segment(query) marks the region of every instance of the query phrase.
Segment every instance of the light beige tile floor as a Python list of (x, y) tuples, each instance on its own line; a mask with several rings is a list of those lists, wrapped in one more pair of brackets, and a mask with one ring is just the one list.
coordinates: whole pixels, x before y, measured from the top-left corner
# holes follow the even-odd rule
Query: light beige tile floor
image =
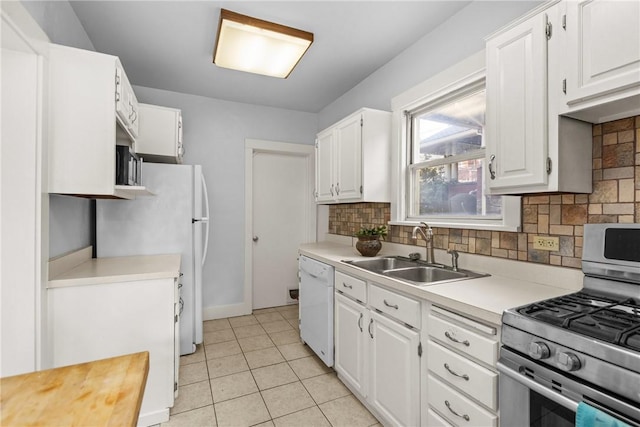
[(179, 395), (171, 411), (170, 420), (162, 426), (202, 427), (207, 426), (233, 427), (252, 426), (288, 426), (365, 427), (377, 425), (377, 421), (340, 381), (333, 370), (325, 366), (306, 345), (302, 344), (297, 326), (298, 305), (255, 310), (252, 315), (208, 321), (204, 322), (204, 343), (198, 346), (194, 354), (181, 357)]

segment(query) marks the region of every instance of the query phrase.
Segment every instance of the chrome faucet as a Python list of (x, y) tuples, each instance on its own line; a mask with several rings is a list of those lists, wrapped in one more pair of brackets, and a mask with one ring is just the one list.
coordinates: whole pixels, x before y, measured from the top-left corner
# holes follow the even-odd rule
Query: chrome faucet
[(452, 259), (452, 270), (454, 271), (458, 271), (458, 260), (459, 254), (457, 250), (453, 250), (451, 250), (453, 249), (447, 250), (447, 253), (451, 255)]
[[(420, 222), (420, 225), (413, 228), (412, 235), (412, 239), (417, 242), (418, 231), (422, 236), (426, 242), (426, 254), (425, 261), (428, 263), (435, 263), (435, 259), (433, 241), (433, 232), (430, 226), (424, 222)], [(426, 229), (426, 234), (424, 230), (424, 229)]]

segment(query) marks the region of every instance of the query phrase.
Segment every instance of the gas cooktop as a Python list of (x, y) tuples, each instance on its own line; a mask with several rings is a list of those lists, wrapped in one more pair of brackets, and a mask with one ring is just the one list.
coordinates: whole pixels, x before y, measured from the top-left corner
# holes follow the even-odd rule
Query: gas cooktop
[(575, 333), (595, 338), (640, 352), (640, 301), (630, 298), (613, 298), (594, 294), (583, 291), (568, 295), (547, 300), (518, 308), (517, 312), (524, 316), (571, 331)]

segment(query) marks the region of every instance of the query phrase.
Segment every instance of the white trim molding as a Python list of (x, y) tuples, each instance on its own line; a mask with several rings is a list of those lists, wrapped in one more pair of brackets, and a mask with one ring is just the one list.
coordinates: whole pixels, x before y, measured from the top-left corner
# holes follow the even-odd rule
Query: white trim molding
[[(251, 244), (253, 235), (253, 191), (252, 187), (253, 179), (253, 159), (255, 153), (264, 153), (281, 154), (304, 157), (307, 163), (307, 199), (305, 203), (305, 216), (307, 217), (306, 242), (316, 242), (316, 207), (314, 195), (315, 183), (315, 149), (314, 145), (288, 143), (253, 139), (245, 139), (245, 261), (243, 303), (221, 307), (218, 314), (225, 314), (225, 316), (251, 314), (253, 305), (253, 285), (252, 281), (253, 273), (252, 267), (253, 263), (253, 248)], [(207, 309), (205, 316), (213, 314), (213, 309)]]
[[(420, 84), (391, 99), (392, 111), (392, 145), (391, 154), (392, 158), (391, 187), (391, 225), (399, 225), (416, 226), (422, 219), (408, 218), (407, 205), (407, 120), (405, 116), (405, 111), (410, 111), (431, 102), (446, 98), (450, 94), (478, 84), (485, 80), (485, 51), (482, 50)], [(432, 226), (441, 227), (504, 231), (520, 231), (521, 225), (521, 198), (516, 196), (503, 196), (502, 217), (497, 219), (488, 217), (475, 219), (471, 217), (457, 218), (436, 217), (424, 219)]]

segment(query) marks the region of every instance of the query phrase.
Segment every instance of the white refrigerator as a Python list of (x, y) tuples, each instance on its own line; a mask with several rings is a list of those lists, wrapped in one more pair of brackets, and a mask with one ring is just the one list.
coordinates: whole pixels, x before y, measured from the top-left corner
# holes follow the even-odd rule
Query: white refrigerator
[[(178, 253), (182, 254), (180, 300), (181, 304), (180, 327), (180, 355), (194, 353), (196, 344), (203, 342), (202, 295), (202, 273), (207, 251), (209, 230), (209, 206), (205, 182), (200, 165), (181, 165), (145, 163), (141, 166), (143, 184), (156, 195), (127, 201), (113, 200), (98, 200), (96, 204), (96, 235), (97, 257), (103, 257)], [(126, 295), (122, 299), (126, 304)]]

